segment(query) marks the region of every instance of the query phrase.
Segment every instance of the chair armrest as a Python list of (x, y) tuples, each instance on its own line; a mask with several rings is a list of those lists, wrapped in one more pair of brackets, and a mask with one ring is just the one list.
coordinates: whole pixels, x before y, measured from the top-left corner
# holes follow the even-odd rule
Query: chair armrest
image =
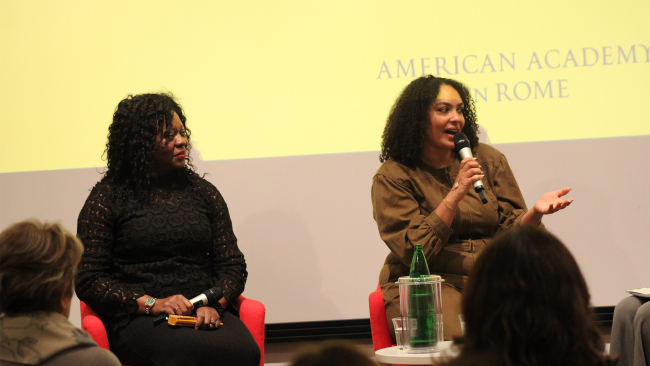
[(81, 319), (81, 328), (89, 333), (93, 339), (98, 345), (100, 347), (110, 351), (109, 344), (107, 334), (103, 323), (96, 313), (88, 306), (84, 302), (80, 301)]
[(264, 366), (264, 352), (265, 330), (265, 316), (266, 310), (264, 305), (258, 301), (241, 296), (237, 299), (239, 310), (239, 315), (241, 320), (246, 326), (258, 345), (261, 355), (261, 361), (260, 365)]
[(388, 325), (385, 309), (385, 305), (382, 293), (379, 285), (376, 290), (369, 295), (369, 306), (371, 330), (373, 343), (373, 347), (375, 351), (385, 348), (390, 347), (394, 345)]

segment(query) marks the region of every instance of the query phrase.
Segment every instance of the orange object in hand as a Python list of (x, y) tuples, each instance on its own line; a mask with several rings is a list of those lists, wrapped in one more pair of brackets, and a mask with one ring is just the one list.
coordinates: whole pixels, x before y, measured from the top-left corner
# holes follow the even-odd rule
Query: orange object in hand
[[(168, 324), (169, 324), (173, 326), (189, 326), (194, 327), (197, 321), (197, 317), (193, 316), (171, 315), (169, 315), (168, 320)], [(220, 322), (219, 325), (221, 326), (224, 324)]]

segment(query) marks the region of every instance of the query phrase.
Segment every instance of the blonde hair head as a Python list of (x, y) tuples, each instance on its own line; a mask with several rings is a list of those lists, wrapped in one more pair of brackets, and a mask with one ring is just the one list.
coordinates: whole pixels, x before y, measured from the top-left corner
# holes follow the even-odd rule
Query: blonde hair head
[(74, 289), (74, 279), (83, 250), (83, 246), (79, 240), (61, 225), (57, 223), (43, 223), (35, 219), (30, 219), (12, 225), (0, 233), (0, 311), (8, 314), (25, 313), (36, 311), (62, 311), (61, 298), (66, 297), (71, 297)]

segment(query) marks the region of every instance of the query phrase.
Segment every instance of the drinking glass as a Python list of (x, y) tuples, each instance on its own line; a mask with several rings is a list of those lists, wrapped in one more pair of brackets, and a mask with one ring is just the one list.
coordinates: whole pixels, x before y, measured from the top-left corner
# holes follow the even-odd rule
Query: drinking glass
[(405, 349), (406, 342), (407, 343), (405, 338), (406, 338), (404, 323), (403, 318), (399, 317), (397, 317), (392, 319), (394, 327), (397, 347), (400, 351)]

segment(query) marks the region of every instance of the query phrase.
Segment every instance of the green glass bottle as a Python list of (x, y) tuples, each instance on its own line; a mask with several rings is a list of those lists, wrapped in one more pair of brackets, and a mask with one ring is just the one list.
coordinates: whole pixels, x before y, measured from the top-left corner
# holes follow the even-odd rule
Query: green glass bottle
[[(418, 348), (434, 348), (437, 344), (437, 338), (436, 315), (433, 302), (433, 284), (423, 284), (421, 285), (412, 285), (409, 294), (409, 311), (408, 309), (410, 346), (415, 349)], [(428, 267), (424, 254), (422, 245), (415, 245), (415, 251), (412, 262), (410, 272), (410, 278), (430, 277), (430, 273)]]
[(421, 277), (430, 276), (428, 265), (425, 258), (422, 245), (415, 245), (414, 255), (412, 261), (410, 272), (410, 278), (417, 278)]

